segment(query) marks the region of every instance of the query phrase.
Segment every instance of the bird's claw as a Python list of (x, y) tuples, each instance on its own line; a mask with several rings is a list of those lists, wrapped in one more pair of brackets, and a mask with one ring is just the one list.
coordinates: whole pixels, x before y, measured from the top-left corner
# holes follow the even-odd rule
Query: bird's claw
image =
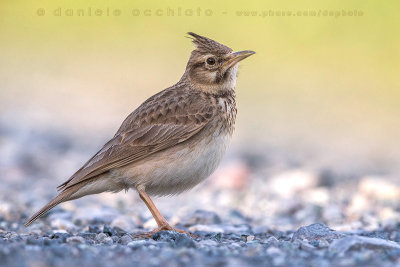
[(160, 226), (159, 227), (152, 231), (143, 233), (133, 234), (132, 233), (132, 237), (137, 238), (150, 238), (156, 233), (162, 231), (172, 231), (185, 234), (191, 237), (192, 238), (196, 238), (198, 237), (194, 235), (187, 231), (177, 229), (173, 227), (168, 224)]

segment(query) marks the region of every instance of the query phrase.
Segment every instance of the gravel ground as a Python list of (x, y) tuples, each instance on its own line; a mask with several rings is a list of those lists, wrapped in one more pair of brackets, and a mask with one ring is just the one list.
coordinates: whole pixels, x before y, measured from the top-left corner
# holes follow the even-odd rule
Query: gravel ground
[(135, 234), (153, 229), (156, 225), (150, 214), (134, 192), (93, 196), (62, 204), (28, 228), (23, 227), (26, 218), (57, 194), (54, 188), (66, 178), (96, 150), (87, 139), (77, 144), (77, 140), (54, 131), (19, 134), (0, 124), (0, 173), (1, 177), (0, 194), (0, 266), (131, 266), (135, 264), (143, 266), (258, 266), (400, 266), (400, 187), (395, 175), (388, 172), (375, 172), (359, 166), (340, 172), (335, 168), (328, 169), (313, 165), (308, 161), (284, 152), (265, 149), (258, 153), (246, 154), (233, 150), (221, 167), (210, 179), (187, 193), (169, 198), (155, 199), (156, 204), (173, 226), (193, 232), (198, 237), (192, 238), (186, 235), (170, 232), (160, 232), (147, 239), (134, 237)]
[[(202, 225), (208, 231), (195, 231), (196, 238), (192, 238), (187, 235), (168, 231), (163, 231), (155, 234), (149, 239), (133, 238), (131, 233), (118, 227), (110, 227), (97, 221), (85, 226), (78, 226), (69, 231), (46, 227), (42, 227), (26, 234), (20, 233), (20, 225), (15, 223), (10, 225), (3, 221), (0, 226), (6, 230), (0, 230), (0, 259), (3, 266), (72, 266), (78, 264), (82, 266), (131, 266), (135, 264), (142, 266), (244, 266), (260, 265), (265, 266), (374, 266), (392, 266), (400, 264), (400, 226), (382, 231), (360, 231), (356, 233), (351, 233), (335, 231), (320, 223), (302, 227), (295, 231), (279, 231), (269, 230), (260, 232), (253, 229), (250, 224), (232, 225), (226, 225), (214, 224), (208, 228)], [(140, 232), (144, 229), (134, 229), (134, 232)], [(219, 218), (216, 214), (212, 214), (214, 218)], [(211, 231), (218, 228), (218, 232)], [(204, 212), (209, 216), (210, 212)]]

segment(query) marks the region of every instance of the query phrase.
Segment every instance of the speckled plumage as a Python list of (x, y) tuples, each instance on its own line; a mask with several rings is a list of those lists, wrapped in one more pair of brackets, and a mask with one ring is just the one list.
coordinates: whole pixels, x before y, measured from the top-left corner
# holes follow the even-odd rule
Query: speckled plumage
[(74, 174), (66, 182), (59, 186), (60, 194), (43, 208), (29, 219), (26, 225), (28, 225), (57, 204), (87, 195), (108, 191), (115, 192), (132, 188), (140, 189), (152, 195), (169, 195), (176, 194), (191, 188), (206, 178), (216, 169), (226, 150), (234, 129), (236, 114), (235, 94), (234, 89), (237, 72), (237, 62), (255, 52), (245, 51), (238, 53), (233, 53), (231, 49), (208, 38), (189, 33), (193, 38), (196, 49), (192, 52), (184, 74), (178, 83), (158, 93), (147, 100), (126, 118), (117, 132), (111, 140)]

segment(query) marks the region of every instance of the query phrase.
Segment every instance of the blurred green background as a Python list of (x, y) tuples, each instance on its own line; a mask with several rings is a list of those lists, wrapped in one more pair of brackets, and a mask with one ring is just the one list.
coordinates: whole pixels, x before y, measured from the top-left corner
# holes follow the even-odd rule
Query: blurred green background
[[(242, 63), (237, 85), (238, 119), (231, 153), (266, 154), (282, 153), (293, 158), (295, 164), (309, 165), (316, 168), (359, 169), (383, 173), (399, 173), (400, 157), (400, 93), (399, 64), (400, 60), (399, 1), (393, 1), (240, 1), (219, 2), (215, 1), (151, 1), (20, 1), (2, 0), (0, 6), (0, 121), (18, 133), (44, 129), (61, 132), (97, 146), (113, 135), (124, 118), (149, 96), (177, 82), (184, 71), (192, 46), (189, 39), (184, 38), (186, 32), (191, 31), (212, 38), (237, 50), (253, 50), (258, 53)], [(278, 16), (280, 11), (292, 12), (291, 16)], [(301, 12), (313, 12), (320, 15), (306, 16)], [(358, 16), (348, 15), (355, 10)]]

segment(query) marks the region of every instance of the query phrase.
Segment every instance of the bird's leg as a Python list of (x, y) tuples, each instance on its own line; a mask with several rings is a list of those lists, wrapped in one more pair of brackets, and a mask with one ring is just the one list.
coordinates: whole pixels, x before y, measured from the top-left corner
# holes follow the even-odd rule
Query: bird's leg
[(177, 229), (169, 225), (167, 221), (160, 212), (155, 205), (149, 196), (146, 192), (144, 186), (139, 185), (138, 187), (137, 185), (137, 190), (139, 194), (140, 197), (146, 205), (152, 214), (158, 225), (158, 228), (150, 232), (137, 235), (135, 236), (142, 237), (150, 237), (155, 233), (159, 232), (160, 231), (173, 231), (186, 234), (192, 236), (190, 233), (182, 230)]
[(139, 194), (139, 195), (142, 200), (146, 205), (152, 214), (158, 225), (160, 227), (167, 225), (168, 225), (168, 223), (161, 213), (159, 211), (147, 193), (146, 193), (144, 188), (140, 186), (139, 185), (137, 189)]

